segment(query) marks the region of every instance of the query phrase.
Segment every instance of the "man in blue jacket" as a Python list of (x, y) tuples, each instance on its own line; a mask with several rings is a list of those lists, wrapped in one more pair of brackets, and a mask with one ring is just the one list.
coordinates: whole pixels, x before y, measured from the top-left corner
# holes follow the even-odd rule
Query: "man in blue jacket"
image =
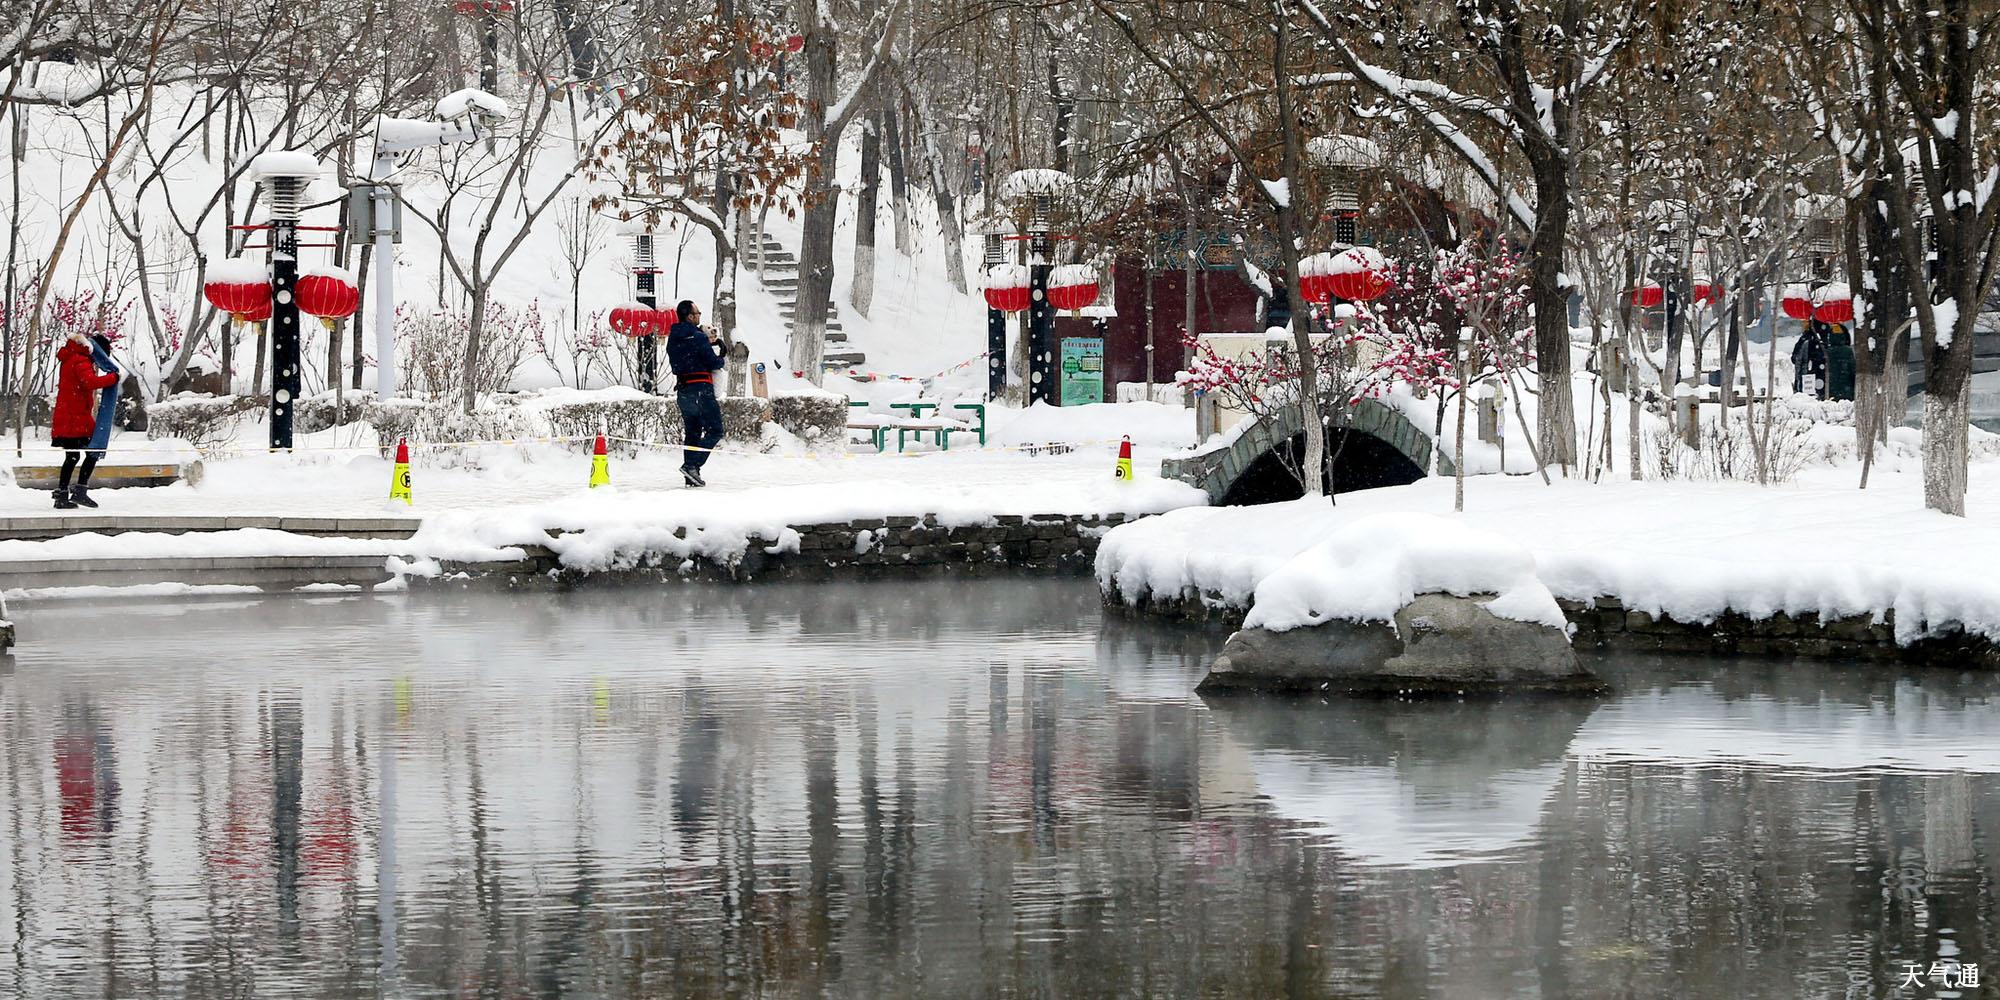
[(682, 469), (684, 480), (689, 487), (705, 486), (700, 470), (723, 433), (722, 417), (714, 386), (714, 373), (725, 366), (724, 352), (718, 338), (700, 328), (701, 312), (691, 300), (681, 300), (676, 307), (677, 320), (669, 330), (666, 351), (671, 369), (676, 378), (677, 403), (684, 422), (686, 447)]

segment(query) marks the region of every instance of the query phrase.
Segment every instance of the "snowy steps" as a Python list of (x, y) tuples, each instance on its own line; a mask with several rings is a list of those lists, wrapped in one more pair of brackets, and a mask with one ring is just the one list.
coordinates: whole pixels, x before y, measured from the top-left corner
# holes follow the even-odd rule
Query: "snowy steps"
[(315, 554), (246, 556), (87, 558), (0, 561), (0, 589), (12, 592), (79, 587), (131, 587), (162, 584), (253, 587), (266, 590), (290, 590), (310, 586), (350, 586), (371, 589), (390, 580), (386, 554)]
[(401, 540), (413, 536), (421, 523), (417, 518), (317, 517), (255, 515), (199, 516), (102, 514), (0, 517), (0, 541), (43, 541), (72, 534), (88, 532), (111, 535), (133, 532), (178, 534), (256, 529), (278, 530), (306, 536)]
[[(797, 310), (796, 305), (799, 288), (799, 266), (797, 258), (781, 243), (765, 234), (745, 263), (758, 274), (761, 283), (777, 300), (781, 318), (790, 326), (795, 326)], [(830, 300), (827, 305), (825, 331), (826, 346), (822, 353), (823, 365), (829, 371), (844, 370), (865, 363), (866, 354), (848, 346), (848, 338), (842, 328), (837, 305)]]
[[(79, 587), (129, 587), (165, 584), (246, 587), (277, 591), (317, 585), (372, 588), (389, 580), (388, 557), (402, 553), (421, 522), (409, 517), (304, 517), (261, 515), (196, 516), (99, 514), (0, 517), (0, 540), (50, 544), (51, 557), (0, 559), (0, 589), (13, 592)], [(159, 539), (168, 536), (206, 535), (249, 529), (283, 532), (297, 542), (267, 536), (255, 546), (272, 550), (264, 553), (203, 555), (187, 554), (183, 545), (181, 554), (163, 554)], [(92, 554), (84, 555), (56, 540), (79, 535), (127, 535), (134, 540), (91, 546)], [(335, 539), (362, 544), (338, 546), (348, 551), (315, 552), (313, 539)], [(217, 542), (218, 550), (244, 552), (241, 544)]]

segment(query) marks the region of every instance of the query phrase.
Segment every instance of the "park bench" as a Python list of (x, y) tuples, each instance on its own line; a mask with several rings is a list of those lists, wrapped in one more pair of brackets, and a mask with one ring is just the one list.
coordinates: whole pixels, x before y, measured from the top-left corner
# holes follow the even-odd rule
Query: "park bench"
[[(184, 479), (191, 483), (199, 481), (201, 463), (197, 461), (184, 464), (176, 462), (144, 462), (124, 464), (98, 464), (93, 471), (91, 482), (92, 488), (113, 488), (169, 485)], [(59, 482), (60, 464), (24, 464), (13, 467), (15, 485), (23, 489), (53, 488)]]
[(848, 418), (847, 429), (867, 431), (878, 453), (885, 451), (889, 432), (896, 432), (898, 452), (904, 451), (910, 436), (914, 434), (920, 442), (928, 433), (941, 449), (949, 450), (951, 433), (976, 433), (982, 446), (986, 441), (986, 412), (984, 402), (953, 403), (953, 410), (968, 413), (977, 420), (969, 420), (943, 416), (926, 416), (927, 412), (936, 413), (941, 405), (938, 401), (920, 401), (891, 403), (889, 408), (908, 412), (908, 417), (871, 415), (866, 411), (867, 401), (849, 401), (849, 408), (858, 412)]

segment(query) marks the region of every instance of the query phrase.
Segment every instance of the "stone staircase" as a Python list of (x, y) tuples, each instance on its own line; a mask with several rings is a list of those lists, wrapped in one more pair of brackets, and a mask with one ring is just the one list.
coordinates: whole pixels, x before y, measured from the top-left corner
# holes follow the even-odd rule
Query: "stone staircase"
[[(761, 235), (757, 251), (745, 261), (746, 265), (758, 273), (762, 284), (779, 302), (781, 314), (789, 325), (795, 320), (796, 302), (799, 285), (799, 265), (797, 257), (767, 233)], [(865, 354), (851, 346), (841, 324), (837, 305), (830, 300), (827, 305), (826, 342), (823, 357), (824, 368), (829, 371), (842, 371), (864, 364)]]

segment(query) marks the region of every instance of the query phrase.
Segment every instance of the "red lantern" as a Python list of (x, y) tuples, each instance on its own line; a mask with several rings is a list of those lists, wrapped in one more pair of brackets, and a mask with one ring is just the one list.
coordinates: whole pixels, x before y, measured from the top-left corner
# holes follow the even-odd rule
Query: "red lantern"
[(1310, 304), (1318, 304), (1326, 302), (1331, 291), (1332, 284), (1329, 272), (1333, 266), (1334, 255), (1327, 253), (1317, 253), (1301, 259), (1299, 267), (1298, 293), (1301, 299)]
[(1073, 264), (1054, 267), (1050, 276), (1048, 294), (1050, 303), (1056, 310), (1069, 311), (1079, 310), (1094, 305), (1100, 293), (1097, 275), (1093, 266), (1082, 264)]
[(785, 39), (785, 47), (788, 52), (796, 53), (802, 50), (804, 45), (804, 39), (802, 35), (798, 34), (792, 34)]
[(1631, 301), (1634, 306), (1644, 309), (1658, 308), (1664, 301), (1664, 289), (1658, 283), (1649, 281), (1632, 290)]
[(1720, 301), (1722, 294), (1722, 287), (1709, 279), (1699, 279), (1693, 283), (1692, 291), (1695, 302), (1699, 305), (1714, 305)]
[(230, 258), (211, 265), (204, 275), (204, 295), (207, 301), (217, 309), (231, 314), (242, 322), (247, 315), (262, 310), (262, 319), (270, 316), (271, 292), (267, 267), (263, 264), (242, 258)]
[(295, 293), (300, 310), (319, 317), (331, 328), (333, 321), (352, 315), (359, 306), (359, 291), (354, 279), (344, 270), (336, 268), (321, 268), (307, 272), (298, 279)]
[(1813, 304), (1805, 287), (1801, 285), (1789, 285), (1781, 292), (1781, 308), (1785, 315), (1792, 320), (1803, 321), (1810, 319), (1813, 311)]
[(1854, 308), (1850, 289), (1845, 283), (1831, 283), (1813, 291), (1811, 298), (1813, 309), (1811, 315), (1814, 320), (1829, 324), (1851, 324), (1854, 319)]
[(266, 286), (267, 291), (264, 297), (248, 304), (249, 307), (235, 313), (235, 317), (239, 322), (248, 323), (263, 323), (272, 317), (273, 305)]
[(987, 268), (984, 292), (989, 308), (1004, 312), (1019, 312), (1028, 309), (1031, 303), (1031, 283), (1029, 269), (1023, 265), (1009, 264), (998, 264)]
[(1387, 262), (1380, 252), (1371, 247), (1353, 247), (1334, 257), (1327, 278), (1330, 293), (1347, 302), (1368, 302), (1380, 297), (1389, 289), (1386, 276)]
[(636, 303), (629, 303), (612, 309), (608, 317), (608, 323), (614, 331), (629, 337), (653, 335), (663, 332), (671, 323), (670, 314), (662, 310)]

